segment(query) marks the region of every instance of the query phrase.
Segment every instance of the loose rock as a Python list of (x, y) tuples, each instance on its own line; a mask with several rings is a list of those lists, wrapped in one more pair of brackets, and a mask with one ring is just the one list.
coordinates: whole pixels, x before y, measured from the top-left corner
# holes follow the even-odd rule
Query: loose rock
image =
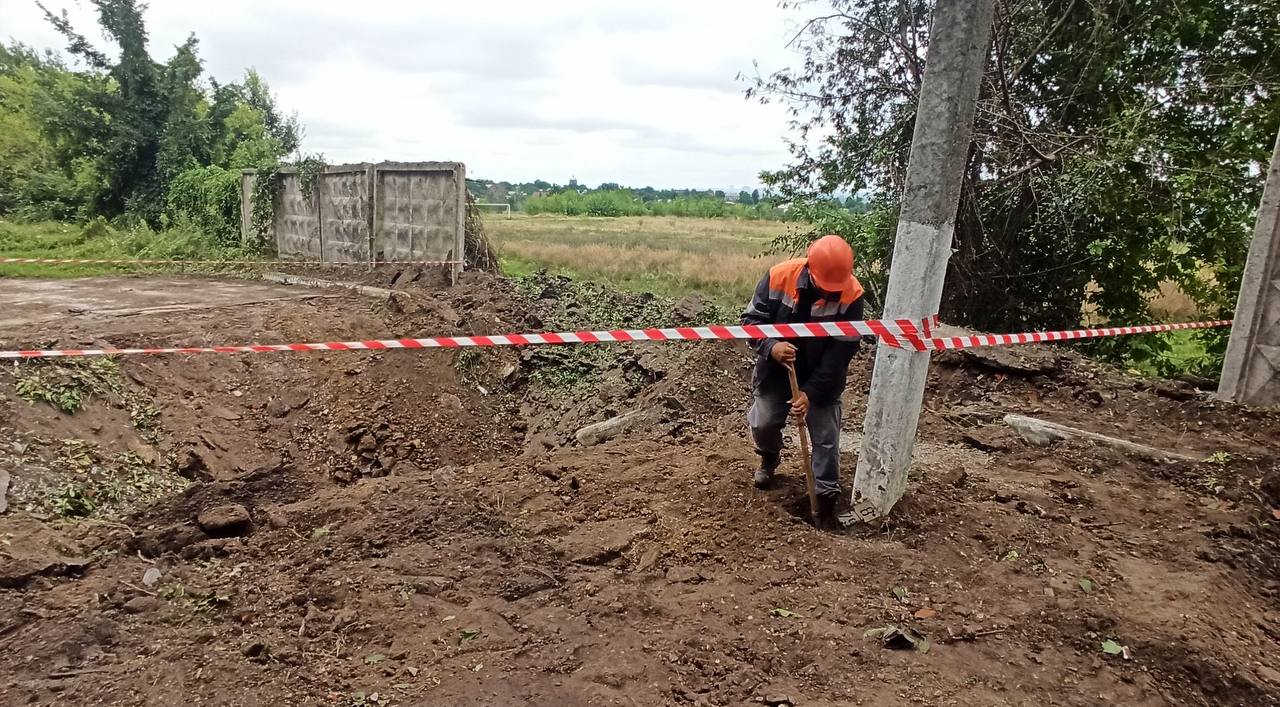
[(242, 655), (248, 658), (256, 658), (262, 656), (266, 649), (266, 644), (259, 641), (254, 641), (245, 645), (242, 649)]
[(1280, 507), (1280, 466), (1273, 469), (1264, 476), (1260, 485), (1260, 489), (1272, 506)]
[(968, 478), (968, 473), (964, 468), (960, 467), (949, 470), (943, 473), (940, 480), (947, 485), (955, 487), (959, 487), (964, 486)]
[(161, 571), (155, 567), (150, 567), (144, 574), (142, 581), (143, 585), (149, 588), (154, 586), (158, 583), (162, 576)]
[(134, 614), (150, 613), (159, 609), (161, 605), (160, 601), (156, 597), (148, 596), (138, 596), (126, 602), (123, 608), (127, 613)]
[(197, 521), (201, 528), (211, 536), (216, 538), (233, 537), (245, 534), (250, 530), (252, 522), (248, 511), (244, 506), (237, 504), (231, 504), (208, 509), (199, 514)]

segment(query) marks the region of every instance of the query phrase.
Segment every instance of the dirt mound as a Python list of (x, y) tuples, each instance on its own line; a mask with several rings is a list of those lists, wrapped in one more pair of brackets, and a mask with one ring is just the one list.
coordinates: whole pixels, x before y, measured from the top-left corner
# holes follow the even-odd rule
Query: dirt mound
[[(910, 494), (886, 525), (822, 534), (803, 522), (804, 486), (789, 458), (777, 489), (761, 493), (749, 485), (754, 458), (743, 436), (750, 358), (741, 344), (706, 343), (236, 357), (123, 359), (73, 415), (23, 400), (16, 383), (34, 369), (20, 368), (0, 379), (0, 468), (11, 473), (10, 510), (0, 518), (0, 648), (19, 657), (0, 671), (7, 703), (140, 704), (1037, 704), (1280, 705), (1280, 576), (1274, 479), (1280, 416), (1217, 403), (1184, 387), (1133, 378), (1056, 348), (1023, 359), (940, 355), (931, 374)], [(35, 335), (56, 340), (293, 341), (656, 325), (734, 318), (697, 302), (673, 303), (543, 276), (517, 281), (469, 274), (453, 289), (402, 281), (388, 300), (356, 296), (46, 324)], [(1014, 411), (1206, 459), (1200, 463), (1154, 463), (1074, 441), (1030, 447), (999, 421)], [(845, 399), (844, 469), (853, 469), (872, 355), (857, 358)], [(71, 508), (50, 504), (48, 489), (80, 489), (91, 499), (107, 494), (96, 478), (131, 479), (112, 502)], [(113, 461), (131, 450), (151, 474), (131, 476)], [(91, 445), (93, 463), (77, 464), (64, 439)], [(183, 490), (140, 488), (150, 478), (182, 480)]]

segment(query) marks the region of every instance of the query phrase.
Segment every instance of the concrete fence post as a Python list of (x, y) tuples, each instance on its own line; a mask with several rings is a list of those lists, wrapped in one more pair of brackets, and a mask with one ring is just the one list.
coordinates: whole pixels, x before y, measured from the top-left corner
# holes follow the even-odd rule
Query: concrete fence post
[(1218, 392), (1221, 398), (1256, 406), (1280, 406), (1280, 134), (1278, 134), (1269, 168), (1244, 273)]

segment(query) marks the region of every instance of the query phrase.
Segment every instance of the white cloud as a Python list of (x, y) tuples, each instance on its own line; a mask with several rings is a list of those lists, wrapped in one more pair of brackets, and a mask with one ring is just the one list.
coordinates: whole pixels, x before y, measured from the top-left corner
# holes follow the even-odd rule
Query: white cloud
[[(500, 0), (481, 4), (399, 1), (331, 3), (313, 0), (224, 0), (218, 3), (151, 0), (147, 18), (155, 56), (163, 57), (190, 33), (197, 34), (208, 72), (223, 81), (235, 79), (250, 65), (262, 72), (287, 110), (296, 110), (307, 128), (304, 149), (323, 152), (330, 161), (446, 159), (466, 162), (470, 175), (497, 179), (566, 181), (571, 175), (588, 184), (609, 181), (636, 185), (725, 187), (755, 184), (757, 172), (784, 164), (786, 117), (781, 108), (744, 100), (738, 73), (751, 74), (753, 59), (769, 70), (795, 60), (784, 48), (792, 19), (771, 0), (660, 0), (622, 5), (583, 0), (537, 3)], [(62, 48), (62, 40), (49, 28), (33, 0), (0, 0), (5, 30), (14, 39), (39, 47)], [(92, 8), (85, 0), (47, 0), (51, 9), (67, 8), (78, 27), (91, 38), (99, 39)]]

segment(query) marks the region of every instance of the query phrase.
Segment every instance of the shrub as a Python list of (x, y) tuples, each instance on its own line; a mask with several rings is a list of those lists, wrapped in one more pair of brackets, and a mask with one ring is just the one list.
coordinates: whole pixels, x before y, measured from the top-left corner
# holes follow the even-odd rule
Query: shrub
[(217, 166), (192, 168), (179, 174), (171, 183), (167, 198), (166, 218), (170, 222), (186, 221), (196, 228), (212, 237), (221, 244), (231, 244), (239, 241), (240, 221), (240, 174)]

